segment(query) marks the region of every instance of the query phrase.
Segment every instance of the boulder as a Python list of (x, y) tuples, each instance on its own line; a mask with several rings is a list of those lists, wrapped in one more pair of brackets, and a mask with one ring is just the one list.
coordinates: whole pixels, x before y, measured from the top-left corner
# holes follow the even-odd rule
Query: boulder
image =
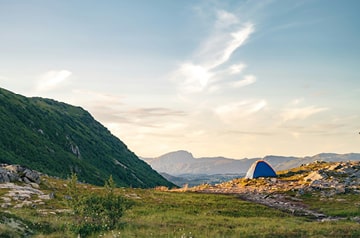
[(306, 181), (310, 181), (310, 182), (318, 180), (321, 180), (325, 177), (318, 172), (319, 171), (315, 171), (313, 172), (312, 172), (307, 176), (303, 179)]
[(29, 179), (32, 182), (39, 184), (40, 182), (40, 176), (38, 172), (28, 169), (25, 169), (24, 174), (25, 178)]
[(16, 182), (21, 181), (19, 182), (24, 182), (28, 184), (33, 183), (40, 184), (40, 173), (37, 172), (24, 167), (19, 165), (10, 165), (2, 164), (0, 168), (0, 183)]

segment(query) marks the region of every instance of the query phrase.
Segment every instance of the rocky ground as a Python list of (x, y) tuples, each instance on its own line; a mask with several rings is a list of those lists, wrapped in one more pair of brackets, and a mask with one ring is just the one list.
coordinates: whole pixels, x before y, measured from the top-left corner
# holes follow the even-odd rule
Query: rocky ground
[(40, 179), (41, 174), (38, 172), (19, 165), (10, 165), (2, 164), (0, 167), (0, 189), (5, 192), (0, 199), (2, 200), (1, 205), (2, 208), (14, 207), (15, 208), (20, 208), (24, 206), (30, 206), (35, 207), (35, 206), (44, 204), (44, 200), (48, 200), (53, 198), (53, 194), (46, 194), (39, 189)]
[[(341, 218), (327, 216), (319, 212), (310, 209), (302, 202), (301, 195), (308, 193), (315, 193), (321, 197), (329, 199), (338, 194), (354, 193), (360, 195), (360, 162), (356, 161), (328, 163), (318, 161), (313, 163), (304, 165), (295, 169), (287, 171), (279, 172), (277, 178), (237, 179), (224, 183), (212, 186), (208, 185), (203, 185), (186, 189), (194, 192), (232, 194), (236, 194), (242, 199), (262, 204), (297, 215), (306, 216), (314, 218), (321, 221), (328, 220), (337, 220)], [(360, 222), (360, 217), (354, 217), (353, 219)], [(360, 208), (360, 197), (358, 205)]]

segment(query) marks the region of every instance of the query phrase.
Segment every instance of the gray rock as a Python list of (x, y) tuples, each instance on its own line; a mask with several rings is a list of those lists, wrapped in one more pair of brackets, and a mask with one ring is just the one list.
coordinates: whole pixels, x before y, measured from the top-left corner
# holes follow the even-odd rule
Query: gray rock
[(30, 180), (32, 182), (39, 184), (40, 182), (40, 177), (39, 173), (38, 173), (35, 171), (29, 169), (25, 169), (24, 174), (24, 176)]
[(7, 174), (8, 173), (0, 173), (0, 183), (5, 183), (10, 182), (10, 180)]
[(23, 182), (25, 182), (27, 184), (33, 183), (26, 177), (24, 177), (22, 178)]

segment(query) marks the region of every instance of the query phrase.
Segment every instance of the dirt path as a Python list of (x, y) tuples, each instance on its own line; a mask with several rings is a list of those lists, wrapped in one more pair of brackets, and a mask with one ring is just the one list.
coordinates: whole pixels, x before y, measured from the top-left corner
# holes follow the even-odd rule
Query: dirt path
[(299, 199), (282, 194), (278, 193), (263, 194), (261, 193), (244, 193), (238, 195), (241, 199), (252, 202), (260, 204), (280, 210), (291, 214), (297, 216), (301, 216), (306, 217), (320, 221), (331, 220), (339, 220), (339, 218), (331, 217), (319, 212), (310, 209)]
[(328, 216), (324, 214), (314, 210), (312, 210), (298, 198), (290, 196), (280, 192), (267, 192), (245, 189), (234, 188), (232, 189), (209, 189), (199, 190), (195, 192), (218, 194), (232, 194), (238, 196), (240, 199), (264, 205), (273, 208), (286, 212), (295, 216), (300, 216), (305, 217), (319, 221), (334, 221), (344, 219), (342, 218)]

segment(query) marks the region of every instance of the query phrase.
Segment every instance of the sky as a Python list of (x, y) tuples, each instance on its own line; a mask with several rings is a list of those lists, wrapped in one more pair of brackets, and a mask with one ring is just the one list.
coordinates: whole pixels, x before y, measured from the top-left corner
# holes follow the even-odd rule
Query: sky
[(360, 1), (354, 0), (261, 0), (186, 0), (180, 1), (158, 0), (99, 1), (91, 0), (0, 0), (0, 87), (29, 97), (38, 96), (53, 99), (82, 107), (88, 111), (140, 157), (156, 157), (168, 152), (179, 150), (189, 150), (195, 157), (222, 156), (240, 159), (262, 157), (267, 155), (306, 156), (326, 152), (343, 153), (360, 152)]

